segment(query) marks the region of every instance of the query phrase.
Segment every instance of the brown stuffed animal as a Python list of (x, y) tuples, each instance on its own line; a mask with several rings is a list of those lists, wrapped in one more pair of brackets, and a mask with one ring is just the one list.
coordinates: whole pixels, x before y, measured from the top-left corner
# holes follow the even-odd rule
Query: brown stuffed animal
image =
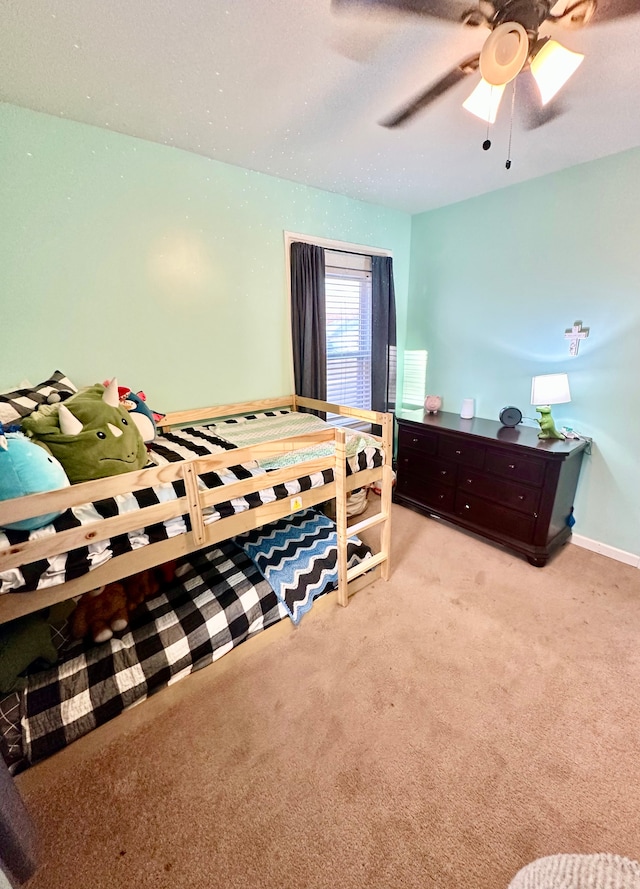
[(128, 623), (129, 615), (127, 604), (127, 598), (124, 586), (116, 582), (99, 588), (83, 595), (77, 604), (71, 618), (71, 627), (73, 636), (78, 639), (83, 638), (90, 633), (96, 643), (105, 642), (113, 636), (113, 632), (125, 629)]
[(152, 569), (147, 569), (121, 581), (111, 583), (83, 595), (78, 602), (71, 618), (72, 635), (79, 640), (89, 634), (97, 644), (111, 638), (114, 632), (120, 632), (128, 626), (130, 614), (145, 600), (159, 592), (162, 583), (169, 583), (175, 575), (175, 562), (170, 562)]

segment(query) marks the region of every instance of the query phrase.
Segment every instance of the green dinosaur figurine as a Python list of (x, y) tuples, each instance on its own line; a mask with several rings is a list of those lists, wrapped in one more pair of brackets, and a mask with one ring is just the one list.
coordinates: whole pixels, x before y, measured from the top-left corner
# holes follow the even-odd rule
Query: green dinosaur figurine
[(548, 406), (537, 406), (535, 410), (541, 414), (538, 420), (540, 427), (540, 431), (538, 434), (538, 439), (552, 439), (565, 440), (565, 435), (557, 430), (551, 413), (551, 408)]

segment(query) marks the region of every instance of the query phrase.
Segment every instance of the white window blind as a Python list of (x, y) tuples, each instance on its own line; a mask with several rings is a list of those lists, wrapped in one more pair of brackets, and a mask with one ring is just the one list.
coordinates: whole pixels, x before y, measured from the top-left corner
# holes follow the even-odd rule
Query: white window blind
[(372, 316), (371, 289), (371, 257), (362, 255), (327, 251), (325, 257), (325, 280), (327, 340), (327, 401), (367, 409), (371, 408), (371, 346)]
[(428, 354), (426, 350), (405, 350), (404, 355), (404, 375), (402, 404), (411, 407), (415, 406), (422, 407), (426, 396), (426, 375)]

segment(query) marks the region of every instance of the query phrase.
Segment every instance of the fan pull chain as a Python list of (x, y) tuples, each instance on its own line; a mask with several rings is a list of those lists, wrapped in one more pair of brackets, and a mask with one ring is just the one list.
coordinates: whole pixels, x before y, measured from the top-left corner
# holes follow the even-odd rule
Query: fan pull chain
[[(487, 127), (486, 138), (482, 145), (482, 149), (486, 151), (490, 149), (492, 143), (489, 137), (490, 129), (490, 122), (488, 117), (487, 122)], [(493, 87), (490, 91), (489, 103), (489, 107), (491, 107), (492, 91)]]
[(490, 126), (488, 122), (487, 124), (487, 131), (486, 138), (482, 145), (483, 150), (487, 150), (490, 149), (491, 145), (492, 144), (490, 139), (489, 138), (489, 132)]
[(507, 170), (511, 169), (511, 156), (512, 136), (514, 115), (516, 88), (517, 77), (513, 80), (512, 99), (510, 121), (509, 139), (508, 146), (508, 157), (505, 164)]

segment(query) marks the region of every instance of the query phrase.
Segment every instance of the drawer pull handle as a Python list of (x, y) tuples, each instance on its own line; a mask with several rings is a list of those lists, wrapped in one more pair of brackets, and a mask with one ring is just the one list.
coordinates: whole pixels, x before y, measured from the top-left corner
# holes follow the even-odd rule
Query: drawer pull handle
[(472, 484), (472, 479), (467, 478), (466, 481), (467, 484), (470, 485)]
[(456, 449), (458, 450), (455, 451), (456, 455), (461, 455), (462, 451), (461, 453), (461, 450)]
[(469, 504), (465, 504), (464, 508), (468, 510), (470, 509), (470, 505)]
[(448, 471), (446, 470), (440, 470), (440, 475), (442, 476), (446, 476)]
[(444, 494), (440, 494), (438, 498), (440, 501), (444, 500), (444, 496), (445, 496)]
[(418, 442), (418, 438), (415, 438), (415, 436), (412, 440), (413, 443), (417, 443)]
[(515, 468), (515, 464), (508, 464), (508, 468), (511, 470), (514, 470)]
[(518, 498), (520, 501), (524, 501), (525, 499), (525, 495), (522, 495), (522, 494), (518, 496)]

